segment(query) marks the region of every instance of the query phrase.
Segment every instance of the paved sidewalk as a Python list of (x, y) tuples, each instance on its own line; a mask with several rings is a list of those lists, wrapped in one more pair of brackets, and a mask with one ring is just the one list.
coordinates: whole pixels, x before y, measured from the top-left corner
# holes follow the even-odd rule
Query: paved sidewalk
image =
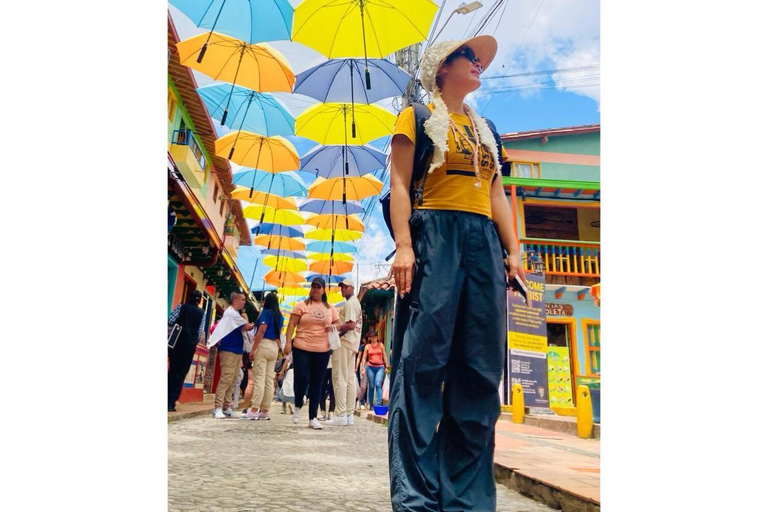
[[(199, 414), (199, 416), (168, 423), (168, 508), (170, 512), (196, 511), (225, 512), (286, 511), (307, 512), (390, 512), (386, 427), (358, 417), (353, 427), (327, 427), (321, 431), (308, 430), (306, 412), (298, 425), (292, 424), (291, 415), (280, 414), (281, 406), (275, 402), (271, 407), (272, 417), (271, 421), (250, 421), (235, 419), (215, 420), (210, 416), (211, 404), (188, 405), (174, 414)], [(498, 485), (498, 512), (553, 512), (550, 508), (518, 493), (503, 485)]]

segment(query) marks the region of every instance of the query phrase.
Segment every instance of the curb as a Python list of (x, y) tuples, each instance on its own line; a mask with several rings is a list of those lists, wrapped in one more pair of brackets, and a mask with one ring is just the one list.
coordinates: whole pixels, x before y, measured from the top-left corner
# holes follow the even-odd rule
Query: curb
[(600, 512), (600, 504), (588, 498), (576, 495), (550, 484), (528, 476), (516, 470), (508, 468), (494, 461), (494, 476), (496, 481), (527, 497), (531, 498), (552, 508), (566, 512)]
[[(528, 476), (515, 469), (508, 468), (494, 461), (494, 476), (496, 481), (527, 497), (531, 498), (552, 508), (566, 512), (600, 512), (600, 504), (588, 498), (575, 495), (546, 482)], [(356, 416), (387, 426), (387, 418), (383, 416), (377, 416), (371, 411), (365, 411), (365, 416), (359, 411), (354, 411)]]
[(173, 414), (174, 415), (169, 415), (167, 419), (168, 423), (201, 416), (210, 415), (212, 410), (206, 409), (204, 410), (195, 411)]

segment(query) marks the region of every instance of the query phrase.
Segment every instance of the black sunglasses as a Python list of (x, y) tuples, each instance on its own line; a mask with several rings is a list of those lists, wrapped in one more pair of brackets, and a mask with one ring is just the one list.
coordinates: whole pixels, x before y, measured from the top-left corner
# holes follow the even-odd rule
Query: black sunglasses
[(479, 59), (471, 48), (466, 46), (457, 50), (452, 53), (445, 59), (445, 63), (447, 64), (459, 57), (464, 57), (468, 59), (472, 64), (477, 64), (479, 63), (482, 68), (482, 64)]

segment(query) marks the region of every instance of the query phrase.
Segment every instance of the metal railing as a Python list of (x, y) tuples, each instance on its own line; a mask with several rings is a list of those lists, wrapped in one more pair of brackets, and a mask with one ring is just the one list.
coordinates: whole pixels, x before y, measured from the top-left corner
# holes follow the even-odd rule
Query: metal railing
[[(521, 243), (521, 254), (525, 254), (529, 251), (539, 253), (545, 265), (546, 274), (585, 277), (600, 277), (600, 242), (553, 240), (529, 238), (522, 238)], [(527, 261), (524, 262), (526, 270), (533, 271), (531, 262)]]
[(178, 145), (185, 145), (189, 147), (193, 153), (202, 170), (206, 170), (206, 158), (202, 151), (199, 143), (191, 130), (175, 130), (173, 133), (171, 143)]

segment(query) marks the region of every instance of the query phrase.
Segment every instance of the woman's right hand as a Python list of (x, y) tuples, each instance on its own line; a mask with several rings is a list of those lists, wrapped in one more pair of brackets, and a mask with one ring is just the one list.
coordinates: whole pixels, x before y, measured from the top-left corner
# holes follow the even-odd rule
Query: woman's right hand
[(284, 355), (286, 355), (286, 356), (290, 354), (292, 350), (292, 341), (288, 340), (290, 341), (287, 341), (285, 346), (283, 350)]
[(412, 246), (404, 246), (397, 249), (392, 267), (396, 287), (401, 298), (406, 294), (410, 292), (415, 269), (415, 255)]

